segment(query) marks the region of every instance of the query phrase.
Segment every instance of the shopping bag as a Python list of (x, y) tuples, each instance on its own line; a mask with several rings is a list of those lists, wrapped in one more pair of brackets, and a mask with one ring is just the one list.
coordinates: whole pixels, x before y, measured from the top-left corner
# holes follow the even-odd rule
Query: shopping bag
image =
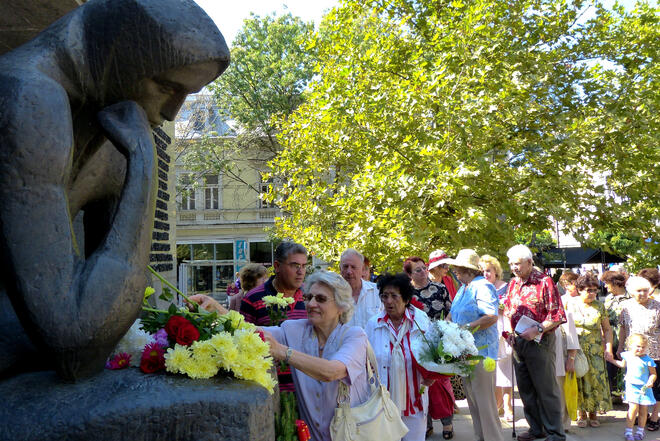
[(576, 376), (574, 372), (567, 372), (564, 379), (564, 395), (566, 403), (566, 409), (571, 420), (577, 420), (577, 397), (578, 393), (577, 388), (577, 380)]

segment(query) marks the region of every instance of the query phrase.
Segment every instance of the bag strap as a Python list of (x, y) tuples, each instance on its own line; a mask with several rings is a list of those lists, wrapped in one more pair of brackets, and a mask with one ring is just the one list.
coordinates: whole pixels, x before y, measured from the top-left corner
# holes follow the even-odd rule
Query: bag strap
[[(378, 366), (374, 351), (368, 339), (367, 338), (366, 355), (366, 362), (367, 380), (373, 391), (376, 388), (381, 385), (380, 378), (378, 372)], [(340, 379), (339, 384), (337, 398), (337, 406), (350, 406), (350, 387), (342, 381)], [(343, 335), (340, 344), (343, 343)]]

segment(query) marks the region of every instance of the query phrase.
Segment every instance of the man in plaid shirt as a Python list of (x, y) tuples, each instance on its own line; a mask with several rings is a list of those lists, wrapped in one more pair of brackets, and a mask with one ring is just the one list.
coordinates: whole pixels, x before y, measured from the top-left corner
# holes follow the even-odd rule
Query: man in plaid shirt
[[(565, 322), (566, 318), (560, 296), (551, 278), (533, 267), (533, 255), (527, 246), (516, 245), (507, 252), (510, 268), (515, 277), (510, 281), (506, 297), (503, 302), (505, 316), (510, 319), (510, 329), (518, 331), (510, 335), (509, 342), (513, 345), (516, 379), (524, 410), (530, 429), (518, 435), (518, 441), (529, 441), (547, 436), (548, 441), (562, 441), (566, 439), (562, 422), (561, 396), (555, 377), (555, 341), (554, 328)], [(522, 329), (515, 329), (523, 315), (537, 323)]]

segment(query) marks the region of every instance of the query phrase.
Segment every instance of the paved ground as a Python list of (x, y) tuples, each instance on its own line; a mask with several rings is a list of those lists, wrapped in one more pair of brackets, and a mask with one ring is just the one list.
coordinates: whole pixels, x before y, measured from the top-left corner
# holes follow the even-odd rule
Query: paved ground
[[(567, 435), (567, 441), (624, 441), (623, 434), (625, 426), (626, 405), (614, 405), (615, 409), (604, 415), (598, 415), (602, 425), (597, 428), (578, 428), (574, 421), (571, 428)], [(454, 437), (452, 441), (474, 441), (475, 439), (466, 399), (457, 402), (460, 412), (454, 416)], [(527, 430), (528, 426), (524, 418), (521, 400), (515, 399), (515, 410), (516, 420), (515, 427), (517, 435)], [(434, 434), (426, 440), (430, 441), (442, 441), (442, 426), (439, 421), (434, 421)], [(505, 440), (512, 440), (512, 425), (502, 420), (502, 424)], [(660, 431), (652, 432), (646, 431), (645, 441), (660, 441)]]

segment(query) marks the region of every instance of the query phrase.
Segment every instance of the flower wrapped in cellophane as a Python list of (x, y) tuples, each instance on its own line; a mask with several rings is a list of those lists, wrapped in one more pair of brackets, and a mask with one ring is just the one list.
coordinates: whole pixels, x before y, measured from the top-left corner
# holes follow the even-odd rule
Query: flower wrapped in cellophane
[[(415, 359), (419, 365), (427, 371), (444, 375), (452, 375), (469, 376), (477, 365), (484, 357), (478, 354), (480, 349), (476, 347), (473, 334), (469, 330), (461, 328), (455, 323), (443, 320), (432, 321), (427, 330), (416, 335), (411, 342), (411, 348)], [(491, 367), (489, 363), (484, 367)]]

